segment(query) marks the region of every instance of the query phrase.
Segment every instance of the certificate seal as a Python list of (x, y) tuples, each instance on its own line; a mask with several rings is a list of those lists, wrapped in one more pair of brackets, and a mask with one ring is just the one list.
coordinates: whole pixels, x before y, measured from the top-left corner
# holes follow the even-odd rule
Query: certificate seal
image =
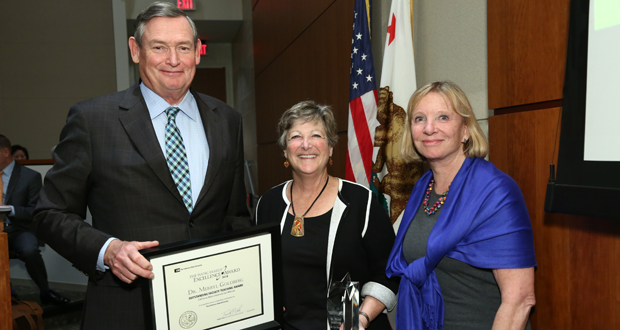
[(182, 314), (179, 320), (179, 323), (182, 328), (187, 329), (191, 328), (196, 324), (197, 320), (197, 315), (195, 312), (191, 311), (187, 311)]

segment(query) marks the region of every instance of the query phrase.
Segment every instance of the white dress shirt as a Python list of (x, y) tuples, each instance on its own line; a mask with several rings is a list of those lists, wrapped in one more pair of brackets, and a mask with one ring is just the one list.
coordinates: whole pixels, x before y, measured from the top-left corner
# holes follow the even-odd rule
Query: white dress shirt
[[(1, 201), (3, 205), (6, 205), (6, 201), (7, 191), (10, 179), (11, 176), (15, 165), (15, 161), (13, 160), (10, 164), (3, 169), (2, 178), (3, 183), (2, 187), (3, 195), (2, 201)], [(7, 215), (11, 217), (15, 215), (14, 209), (15, 208), (11, 205), (8, 206), (11, 208), (11, 212)], [(7, 217), (4, 222), (10, 223), (10, 221)]]

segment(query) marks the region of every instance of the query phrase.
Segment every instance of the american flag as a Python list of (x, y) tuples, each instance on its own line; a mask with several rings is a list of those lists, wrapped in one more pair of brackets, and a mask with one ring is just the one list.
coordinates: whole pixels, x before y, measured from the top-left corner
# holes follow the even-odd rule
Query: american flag
[(370, 0), (356, 0), (355, 3), (351, 55), (350, 90), (348, 130), (348, 149), (345, 179), (356, 182), (368, 187), (370, 182), (374, 145), (375, 130), (379, 123), (376, 118), (378, 97), (375, 79), (375, 74), (371, 49), (370, 24)]

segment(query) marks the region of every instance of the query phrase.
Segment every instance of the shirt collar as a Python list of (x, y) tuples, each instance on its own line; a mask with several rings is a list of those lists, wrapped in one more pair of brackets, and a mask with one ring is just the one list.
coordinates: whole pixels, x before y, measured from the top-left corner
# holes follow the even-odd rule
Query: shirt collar
[(11, 175), (15, 165), (15, 161), (13, 160), (11, 163), (2, 170), (3, 172), (3, 174), (6, 174), (9, 178)]
[(145, 100), (151, 119), (153, 119), (160, 115), (167, 109), (172, 106), (177, 107), (191, 119), (191, 120), (196, 121), (198, 117), (198, 111), (195, 99), (192, 93), (188, 91), (181, 102), (179, 104), (173, 105), (168, 104), (165, 100), (150, 89), (142, 82), (140, 84), (140, 89)]

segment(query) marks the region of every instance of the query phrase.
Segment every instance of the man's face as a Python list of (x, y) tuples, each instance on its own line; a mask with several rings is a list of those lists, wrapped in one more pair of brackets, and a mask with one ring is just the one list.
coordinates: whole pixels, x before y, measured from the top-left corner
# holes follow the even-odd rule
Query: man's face
[(132, 36), (129, 40), (129, 44), (133, 62), (139, 64), (141, 78), (146, 86), (171, 104), (178, 104), (185, 95), (193, 79), (196, 68), (200, 61), (200, 40), (195, 46), (191, 27), (186, 17), (181, 16), (177, 17), (155, 17), (146, 24), (142, 40), (142, 47), (138, 47), (136, 40)]

